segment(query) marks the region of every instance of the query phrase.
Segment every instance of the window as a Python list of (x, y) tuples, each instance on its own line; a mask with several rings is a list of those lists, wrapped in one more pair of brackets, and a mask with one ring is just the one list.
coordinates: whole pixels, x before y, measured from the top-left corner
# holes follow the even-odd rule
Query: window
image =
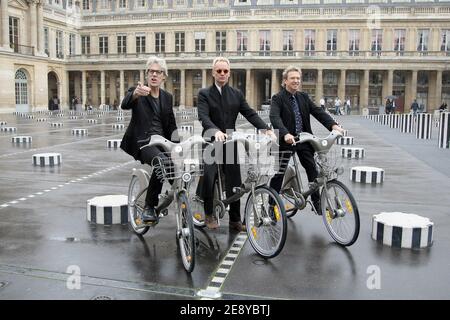
[(127, 0), (119, 0), (118, 4), (118, 8), (123, 9), (123, 8), (127, 8)]
[(155, 34), (155, 52), (160, 53), (164, 53), (165, 51), (165, 33), (161, 32)]
[(315, 47), (315, 30), (310, 29), (306, 29), (305, 32), (305, 42), (304, 40), (305, 46), (305, 55), (310, 56), (314, 55)]
[(394, 32), (394, 51), (396, 51), (396, 55), (402, 55), (404, 54), (405, 46), (405, 40), (406, 30), (404, 29), (395, 29)]
[(246, 31), (237, 31), (237, 48), (238, 54), (243, 55), (245, 51), (247, 51), (248, 36), (248, 32)]
[(442, 30), (441, 35), (441, 51), (443, 51), (447, 53), (447, 55), (450, 55), (450, 30)]
[(354, 56), (360, 55), (359, 54), (359, 50), (360, 34), (360, 30), (356, 29), (353, 29), (349, 30), (349, 55)]
[(259, 45), (260, 51), (259, 55), (262, 56), (266, 56), (270, 55), (270, 50), (271, 42), (270, 38), (271, 36), (271, 32), (268, 30), (263, 30), (259, 32)]
[(125, 35), (118, 35), (117, 38), (117, 50), (118, 54), (126, 54), (127, 52), (127, 36)]
[(194, 33), (195, 45), (195, 51), (198, 52), (204, 52), (205, 50), (205, 43), (206, 33), (204, 32), (196, 32)]
[(146, 3), (146, 0), (136, 0), (136, 8), (144, 8)]
[(22, 70), (18, 70), (15, 75), (15, 96), (16, 104), (20, 105), (24, 105), (28, 104), (28, 92), (27, 81), (27, 77), (24, 71)]
[(109, 9), (110, 7), (110, 0), (100, 0), (99, 3), (99, 9)]
[(44, 28), (44, 51), (47, 55), (47, 56), (51, 55), (49, 53), (49, 30), (48, 28)]
[(176, 7), (177, 6), (184, 6), (185, 4), (185, 0), (175, 0)]
[(85, 55), (89, 55), (90, 53), (90, 36), (86, 36), (85, 34), (85, 36), (81, 36), (81, 46), (82, 54)]
[(158, 7), (163, 7), (164, 5), (164, 0), (156, 0), (155, 2), (154, 0), (154, 5)]
[(137, 35), (136, 38), (136, 53), (145, 53), (145, 49), (146, 39), (145, 35)]
[(417, 51), (421, 52), (422, 55), (426, 54), (425, 51), (428, 51), (428, 47), (429, 31), (428, 29), (419, 29), (418, 32), (418, 38), (417, 47)]
[(375, 55), (379, 56), (381, 55), (382, 45), (382, 30), (378, 29), (374, 29), (373, 31), (372, 29), (371, 51), (373, 56)]
[(327, 55), (334, 56), (336, 55), (337, 47), (337, 30), (335, 29), (329, 29), (331, 30), (327, 30)]
[(216, 31), (216, 51), (219, 52), (225, 52), (226, 50), (226, 31)]
[(175, 35), (175, 52), (184, 52), (185, 50), (185, 33), (183, 32), (176, 32)]
[(83, 0), (82, 5), (82, 9), (85, 10), (89, 10), (90, 8), (90, 0)]
[(102, 54), (108, 54), (108, 36), (99, 36), (99, 53)]
[(58, 30), (56, 32), (56, 54), (57, 58), (63, 58), (63, 32)]
[(10, 48), (14, 48), (14, 52), (18, 52), (19, 50), (19, 19), (14, 17), (9, 17), (9, 36)]
[(75, 34), (70, 34), (69, 37), (69, 55), (75, 55), (76, 52), (75, 47), (75, 43), (76, 43), (75, 41), (76, 37), (75, 39)]
[(294, 31), (292, 30), (284, 30), (283, 33), (283, 55), (287, 56), (289, 55), (293, 55), (293, 47)]

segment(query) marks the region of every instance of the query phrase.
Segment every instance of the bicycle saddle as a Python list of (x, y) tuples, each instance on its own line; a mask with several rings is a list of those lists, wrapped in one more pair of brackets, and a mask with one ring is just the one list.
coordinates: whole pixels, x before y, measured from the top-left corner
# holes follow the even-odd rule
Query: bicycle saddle
[(328, 151), (334, 143), (336, 139), (342, 135), (339, 131), (335, 130), (332, 130), (328, 136), (324, 138), (320, 138), (315, 136), (315, 135), (309, 133), (303, 132), (298, 136), (298, 143), (301, 143), (310, 142), (313, 148), (316, 152), (319, 152)]

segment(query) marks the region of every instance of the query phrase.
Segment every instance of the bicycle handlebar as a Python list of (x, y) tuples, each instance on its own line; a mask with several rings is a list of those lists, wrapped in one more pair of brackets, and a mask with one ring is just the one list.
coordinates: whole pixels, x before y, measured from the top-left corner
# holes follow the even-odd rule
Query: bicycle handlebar
[[(204, 140), (201, 136), (197, 135), (192, 136), (182, 142), (178, 143), (173, 142), (159, 135), (154, 135), (150, 137), (150, 138), (148, 143), (140, 148), (141, 150), (144, 148), (154, 146), (159, 146), (163, 148), (165, 152), (169, 152), (173, 150), (176, 152), (180, 152), (184, 150), (189, 150), (195, 145), (210, 144)], [(148, 141), (147, 140), (142, 141)]]
[(313, 148), (316, 152), (321, 152), (328, 151), (332, 146), (335, 142), (337, 138), (343, 136), (340, 132), (336, 130), (332, 130), (328, 136), (324, 138), (320, 138), (315, 136), (315, 135), (305, 132), (299, 133), (301, 134), (295, 137), (294, 138), (294, 145), (295, 147), (296, 143), (301, 143), (310, 142)]

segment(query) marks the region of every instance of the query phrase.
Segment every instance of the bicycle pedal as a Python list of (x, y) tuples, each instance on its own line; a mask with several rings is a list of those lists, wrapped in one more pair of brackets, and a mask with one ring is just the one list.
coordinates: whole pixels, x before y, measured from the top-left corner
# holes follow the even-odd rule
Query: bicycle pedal
[(164, 217), (168, 215), (168, 209), (166, 208), (159, 212), (159, 217)]

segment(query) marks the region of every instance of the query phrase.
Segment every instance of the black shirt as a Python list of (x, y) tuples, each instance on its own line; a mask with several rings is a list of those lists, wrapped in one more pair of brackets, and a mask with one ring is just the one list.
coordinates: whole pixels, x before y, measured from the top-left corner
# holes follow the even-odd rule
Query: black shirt
[(151, 111), (152, 115), (151, 119), (152, 119), (148, 133), (150, 134), (148, 135), (159, 135), (163, 136), (164, 132), (162, 123), (161, 118), (161, 109), (162, 111), (161, 103), (159, 98), (155, 98), (149, 94), (149, 98), (151, 102)]

